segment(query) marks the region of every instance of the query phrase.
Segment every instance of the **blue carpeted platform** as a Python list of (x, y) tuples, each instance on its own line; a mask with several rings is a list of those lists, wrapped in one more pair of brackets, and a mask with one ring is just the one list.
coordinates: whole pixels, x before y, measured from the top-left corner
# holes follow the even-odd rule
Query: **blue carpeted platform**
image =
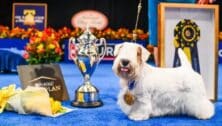
[[(212, 119), (208, 120), (199, 120), (191, 117), (183, 116), (174, 116), (164, 117), (152, 118), (146, 121), (137, 122), (131, 121), (123, 114), (119, 108), (116, 103), (117, 99), (117, 95), (119, 90), (118, 78), (114, 75), (111, 68), (113, 64), (109, 63), (104, 63), (99, 65), (94, 74), (92, 78), (92, 82), (100, 89), (100, 94), (102, 99), (105, 105), (99, 108), (89, 109), (79, 109), (77, 110), (57, 118), (46, 117), (32, 114), (33, 115), (19, 115), (13, 112), (5, 112), (2, 114), (0, 114), (0, 126), (75, 126), (73, 125), (82, 126), (104, 126), (102, 125), (114, 126), (118, 125), (119, 126), (133, 125), (140, 126), (138, 125), (151, 126), (222, 126), (222, 78), (221, 73), (222, 69), (222, 65), (219, 65), (218, 88), (219, 100), (215, 103), (216, 109), (216, 114)], [(65, 80), (71, 100), (73, 100), (74, 96), (74, 92), (81, 83), (82, 79), (81, 75), (74, 64), (60, 64)], [(0, 73), (0, 87), (5, 86), (12, 83), (16, 83), (19, 87), (20, 83), (17, 73), (4, 74)], [(70, 101), (67, 101), (63, 104), (70, 107)]]

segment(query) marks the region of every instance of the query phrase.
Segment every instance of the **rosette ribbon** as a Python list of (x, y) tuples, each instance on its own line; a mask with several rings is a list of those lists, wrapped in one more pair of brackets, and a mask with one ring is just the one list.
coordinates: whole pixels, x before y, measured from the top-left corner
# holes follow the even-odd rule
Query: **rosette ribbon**
[(181, 65), (180, 62), (178, 54), (178, 48), (182, 48), (185, 53), (188, 59), (191, 63), (193, 68), (196, 72), (200, 73), (200, 69), (198, 52), (198, 48), (197, 43), (200, 38), (200, 30), (197, 24), (193, 21), (189, 19), (183, 19), (177, 24), (174, 30), (174, 41), (173, 43), (175, 47), (175, 52), (173, 66), (176, 67)]

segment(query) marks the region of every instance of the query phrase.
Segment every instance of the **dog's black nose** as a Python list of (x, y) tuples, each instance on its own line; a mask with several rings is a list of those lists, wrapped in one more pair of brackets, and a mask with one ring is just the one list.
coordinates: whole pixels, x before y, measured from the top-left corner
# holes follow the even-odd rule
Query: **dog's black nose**
[(123, 66), (127, 66), (129, 64), (129, 60), (125, 59), (123, 59), (122, 58), (121, 63)]

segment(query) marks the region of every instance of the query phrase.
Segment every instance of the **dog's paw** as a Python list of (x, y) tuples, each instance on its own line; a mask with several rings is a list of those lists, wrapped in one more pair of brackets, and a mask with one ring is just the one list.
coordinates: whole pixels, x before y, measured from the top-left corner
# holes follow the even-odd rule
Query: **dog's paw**
[(198, 119), (204, 119), (202, 120), (210, 119), (214, 114), (214, 108), (210, 108), (212, 109), (205, 109), (205, 111), (200, 112), (197, 116)]
[(149, 115), (146, 115), (138, 113), (134, 113), (129, 115), (129, 119), (136, 121), (140, 121), (149, 119)]
[(198, 107), (200, 108), (195, 110), (199, 110), (195, 112), (197, 118), (200, 119), (207, 120), (205, 119), (210, 119), (214, 114), (215, 113), (214, 106), (211, 102), (206, 103), (208, 104), (201, 104), (204, 106)]

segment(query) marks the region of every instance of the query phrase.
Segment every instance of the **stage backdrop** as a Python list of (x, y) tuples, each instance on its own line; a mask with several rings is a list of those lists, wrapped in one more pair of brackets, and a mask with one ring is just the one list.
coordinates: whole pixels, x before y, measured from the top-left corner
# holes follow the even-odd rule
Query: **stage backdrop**
[[(0, 3), (0, 24), (11, 26), (12, 8), (12, 3), (15, 2), (19, 2), (40, 3), (47, 3), (48, 5), (48, 26), (53, 26), (51, 27), (59, 28), (65, 25), (71, 27), (70, 21), (71, 19), (72, 14), (84, 9), (94, 9), (105, 13), (109, 18), (109, 27), (116, 28), (122, 27), (133, 28), (135, 23), (136, 12), (137, 6), (139, 0), (69, 0), (61, 1), (63, 0), (58, 1), (50, 0), (1, 0)], [(147, 1), (149, 0), (143, 0), (143, 6), (139, 23), (139, 28), (144, 28), (142, 29), (147, 30), (148, 25), (147, 16), (147, 9), (148, 11), (147, 4), (148, 6)], [(216, 0), (215, 4), (220, 4), (218, 5), (222, 6), (222, 0)], [(220, 22), (220, 31), (222, 31), (222, 22)], [(220, 13), (220, 20), (222, 20), (222, 13)], [(220, 7), (220, 12), (222, 12), (222, 7)]]
[[(12, 5), (14, 2), (18, 2), (39, 3), (47, 3), (48, 7), (48, 26), (50, 26), (54, 28), (60, 28), (64, 26), (72, 27), (71, 24), (71, 19), (73, 15), (74, 14), (82, 10), (89, 9), (91, 9), (99, 11), (105, 14), (109, 19), (109, 23), (108, 27), (110, 27), (116, 29), (121, 27), (125, 27), (133, 30), (135, 23), (137, 11), (137, 7), (139, 0), (60, 0), (56, 1), (52, 0), (1, 0), (0, 3), (0, 24), (11, 26), (12, 9)], [(141, 17), (139, 23), (138, 28), (142, 28), (146, 31), (148, 26), (147, 25), (147, 0), (143, 0), (143, 5), (141, 13)]]

